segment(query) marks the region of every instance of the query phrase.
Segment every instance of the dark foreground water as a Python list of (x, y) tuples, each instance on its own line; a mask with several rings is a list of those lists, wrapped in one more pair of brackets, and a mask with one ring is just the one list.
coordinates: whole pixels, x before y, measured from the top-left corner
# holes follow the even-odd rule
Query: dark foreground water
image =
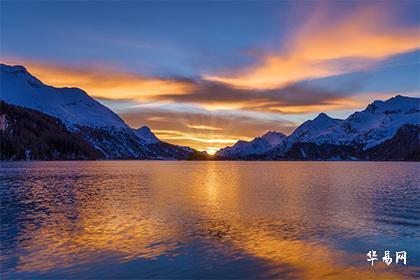
[[(317, 162), (192, 162), (138, 161), (100, 161), (96, 162), (38, 162), (0, 163), (1, 229), (1, 279), (16, 278), (176, 278), (270, 278), (293, 279), (382, 279), (415, 278), (419, 276), (420, 254), (420, 209), (419, 163)], [(407, 251), (407, 265), (395, 263), (395, 251)], [(376, 251), (379, 259), (371, 266), (366, 255), (371, 249)], [(392, 263), (388, 266), (381, 260), (385, 250), (389, 250)]]

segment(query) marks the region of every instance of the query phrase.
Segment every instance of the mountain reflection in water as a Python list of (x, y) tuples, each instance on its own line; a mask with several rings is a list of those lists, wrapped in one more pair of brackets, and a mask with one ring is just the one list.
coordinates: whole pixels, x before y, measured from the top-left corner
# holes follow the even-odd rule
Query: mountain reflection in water
[[(337, 279), (375, 277), (394, 279), (417, 276), (420, 260), (418, 228), (420, 224), (418, 176), (419, 163), (319, 162), (199, 162), (143, 161), (106, 161), (102, 162), (29, 162), (1, 163), (1, 278), (150, 278), (274, 278), (307, 279), (328, 278)], [(408, 254), (408, 266), (392, 263), (387, 267), (380, 259), (384, 250), (397, 251), (406, 250)], [(372, 267), (366, 260), (368, 250), (377, 250), (379, 259)]]

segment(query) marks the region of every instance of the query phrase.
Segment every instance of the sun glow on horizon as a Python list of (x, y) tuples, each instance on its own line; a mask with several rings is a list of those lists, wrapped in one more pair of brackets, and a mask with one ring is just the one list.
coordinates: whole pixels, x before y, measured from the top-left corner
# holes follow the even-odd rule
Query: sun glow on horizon
[(206, 150), (206, 151), (209, 155), (213, 155), (221, 148), (216, 147), (208, 147)]
[(209, 132), (191, 131), (163, 130), (156, 129), (152, 131), (161, 140), (172, 144), (184, 146), (188, 146), (195, 149), (199, 151), (206, 151), (209, 155), (213, 155), (219, 150), (227, 146), (231, 146), (239, 140), (243, 140), (248, 141), (252, 139), (252, 137), (244, 136), (230, 136), (228, 132), (225, 134), (215, 134), (215, 132)]

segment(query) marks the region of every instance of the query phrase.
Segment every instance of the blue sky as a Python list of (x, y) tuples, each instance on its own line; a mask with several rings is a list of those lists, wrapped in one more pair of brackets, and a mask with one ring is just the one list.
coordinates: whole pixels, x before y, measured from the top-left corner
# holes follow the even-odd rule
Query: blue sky
[(420, 1), (382, 1), (378, 2), (352, 1), (340, 2), (294, 1), (54, 1), (1, 1), (0, 56), (3, 63), (21, 64), (46, 83), (57, 86), (78, 86), (116, 111), (132, 126), (148, 125), (164, 140), (210, 151), (241, 138), (249, 139), (269, 129), (288, 133), (302, 121), (324, 111), (333, 116), (344, 118), (352, 111), (361, 109), (375, 99), (385, 99), (396, 94), (419, 95), (420, 89), (419, 15)]

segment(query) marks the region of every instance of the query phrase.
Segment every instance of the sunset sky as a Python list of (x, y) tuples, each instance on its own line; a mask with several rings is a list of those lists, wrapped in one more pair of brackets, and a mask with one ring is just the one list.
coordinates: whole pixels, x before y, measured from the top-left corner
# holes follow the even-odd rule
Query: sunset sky
[(249, 140), (269, 130), (275, 130), (288, 133), (305, 120), (312, 118), (322, 111), (333, 117), (344, 118), (356, 110), (360, 110), (375, 99), (384, 99), (397, 94), (420, 96), (420, 1), (339, 2), (233, 1), (184, 1), (90, 1), (59, 2), (47, 1), (2, 2), (0, 4), (0, 60), (8, 64), (21, 64), (46, 84), (82, 88), (95, 98), (115, 111), (132, 127), (147, 125), (163, 140), (211, 152), (234, 143), (239, 139)]

